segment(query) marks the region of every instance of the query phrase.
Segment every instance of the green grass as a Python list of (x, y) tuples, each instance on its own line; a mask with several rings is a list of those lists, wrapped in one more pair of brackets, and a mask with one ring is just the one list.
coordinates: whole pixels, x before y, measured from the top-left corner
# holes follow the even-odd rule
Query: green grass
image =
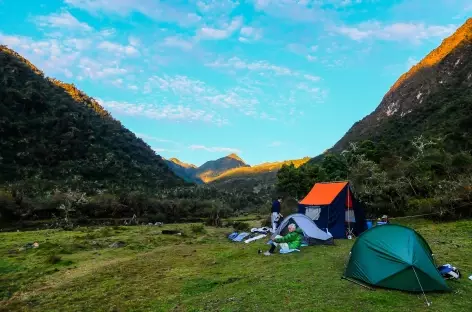
[[(51, 230), (24, 232), (0, 233), (0, 311), (280, 311), (415, 311), (423, 311), (427, 308), (421, 296), (398, 291), (379, 289), (372, 291), (340, 279), (346, 259), (353, 241), (337, 240), (335, 246), (304, 247), (300, 253), (267, 257), (257, 254), (258, 248), (267, 249), (262, 240), (249, 244), (228, 242), (225, 235), (233, 230), (229, 228), (219, 229), (208, 227), (201, 233), (193, 233), (191, 225), (167, 225), (163, 228), (146, 226), (90, 228), (74, 231), (59, 231)], [(427, 311), (470, 311), (472, 304), (472, 282), (466, 278), (472, 274), (472, 221), (436, 224), (426, 221), (414, 221), (406, 224), (415, 228), (427, 239), (436, 255), (438, 263), (450, 263), (460, 268), (464, 278), (447, 283), (454, 289), (451, 294), (427, 294), (432, 305)], [(164, 229), (180, 228), (183, 232), (181, 236), (159, 234)], [(39, 242), (39, 248), (18, 251), (25, 243)], [(109, 245), (118, 241), (126, 242), (125, 247), (111, 249)]]

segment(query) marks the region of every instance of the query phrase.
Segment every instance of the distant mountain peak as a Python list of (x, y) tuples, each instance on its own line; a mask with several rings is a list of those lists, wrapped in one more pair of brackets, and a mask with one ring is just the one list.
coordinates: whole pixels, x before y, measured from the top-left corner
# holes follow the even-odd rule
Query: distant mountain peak
[(186, 163), (179, 160), (178, 158), (173, 157), (167, 160), (169, 160), (170, 161), (185, 168), (196, 168), (198, 167), (192, 164)]
[(243, 162), (244, 163), (245, 163), (243, 159), (238, 156), (237, 154), (233, 153), (232, 153), (227, 156), (225, 157), (230, 158)]

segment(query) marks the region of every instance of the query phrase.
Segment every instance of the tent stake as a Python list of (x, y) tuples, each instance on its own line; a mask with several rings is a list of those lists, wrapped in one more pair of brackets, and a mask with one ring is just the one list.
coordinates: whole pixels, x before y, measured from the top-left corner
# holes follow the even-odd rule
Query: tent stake
[(356, 281), (344, 276), (341, 276), (341, 279), (345, 279), (356, 284), (366, 288), (370, 290), (374, 291), (376, 290), (368, 286)]

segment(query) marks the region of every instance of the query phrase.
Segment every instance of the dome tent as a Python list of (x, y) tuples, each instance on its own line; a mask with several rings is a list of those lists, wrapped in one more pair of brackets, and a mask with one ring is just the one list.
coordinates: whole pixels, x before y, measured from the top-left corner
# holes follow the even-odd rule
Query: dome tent
[(298, 212), (306, 215), (310, 217), (320, 229), (329, 231), (335, 239), (342, 238), (349, 238), (359, 235), (367, 229), (364, 212), (362, 205), (355, 197), (351, 189), (351, 184), (347, 181), (342, 181), (338, 182), (324, 182), (316, 183), (307, 195), (299, 203), (298, 208)]
[(343, 277), (350, 278), (375, 286), (393, 289), (415, 292), (440, 291), (449, 291), (450, 289), (435, 266), (431, 249), (423, 237), (411, 228), (394, 224), (388, 224), (374, 227), (361, 234), (352, 247), (349, 260), (344, 273)]
[(316, 225), (308, 216), (301, 214), (292, 214), (285, 218), (274, 233), (274, 234), (279, 235), (285, 235), (288, 231), (288, 225), (293, 223), (294, 224), (303, 231), (306, 240), (309, 245), (317, 245), (321, 244), (330, 245), (334, 244), (333, 237), (330, 233), (325, 232), (319, 229)]

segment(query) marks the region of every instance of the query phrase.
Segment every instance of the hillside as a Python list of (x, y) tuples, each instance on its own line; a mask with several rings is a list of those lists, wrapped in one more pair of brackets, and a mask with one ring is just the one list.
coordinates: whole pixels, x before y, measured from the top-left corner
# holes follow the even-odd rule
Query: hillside
[(297, 197), (305, 197), (314, 182), (341, 180), (349, 180), (354, 188), (356, 195), (366, 207), (366, 213), (375, 218), (382, 214), (395, 215), (426, 214), (438, 219), (458, 219), (472, 216), (472, 127), (472, 19), (470, 19), (408, 72), (400, 77), (388, 91), (375, 111), (356, 124), (327, 152), (314, 158), (299, 168), (283, 166), (277, 174), (277, 192)]
[(193, 183), (200, 184), (205, 183), (196, 175), (197, 171), (197, 166), (190, 164), (185, 163), (176, 158), (172, 158), (168, 159), (164, 159), (166, 163), (173, 172), (179, 177), (183, 179), (188, 182)]
[(415, 136), (422, 134), (426, 136), (445, 136), (449, 147), (458, 149), (470, 147), (470, 132), (472, 125), (471, 99), (472, 75), (472, 19), (468, 19), (454, 34), (444, 40), (441, 45), (430, 53), (422, 60), (399, 78), (388, 91), (375, 111), (353, 125), (351, 129), (333, 146), (332, 151), (338, 152), (346, 148), (350, 142), (360, 141), (367, 139), (388, 142), (391, 148), (403, 148), (406, 142), (410, 140)]
[(183, 181), (175, 175), (149, 146), (124, 127), (116, 120), (93, 99), (71, 85), (54, 79), (46, 78), (42, 72), (27, 60), (5, 46), (0, 46), (0, 173), (0, 186), (19, 188), (21, 192), (38, 194), (52, 189), (75, 189), (87, 192), (95, 192), (106, 189), (110, 191), (156, 189), (181, 185)]
[(172, 158), (165, 160), (170, 169), (178, 176), (186, 181), (199, 184), (206, 183), (212, 180), (230, 170), (249, 167), (239, 156), (234, 153), (215, 160), (208, 161), (201, 165), (200, 167), (182, 162), (176, 158)]
[(203, 180), (205, 183), (225, 172), (228, 170), (243, 167), (249, 167), (240, 157), (233, 153), (227, 156), (220, 158), (216, 160), (210, 161), (205, 162), (204, 164), (197, 168), (196, 172), (196, 176)]
[(259, 193), (262, 191), (266, 193), (272, 192), (277, 179), (277, 173), (282, 166), (292, 164), (297, 168), (310, 160), (309, 156), (302, 159), (281, 161), (282, 162), (270, 162), (250, 167), (246, 167), (234, 168), (208, 180), (209, 184), (218, 188), (227, 190), (236, 189), (250, 192)]

